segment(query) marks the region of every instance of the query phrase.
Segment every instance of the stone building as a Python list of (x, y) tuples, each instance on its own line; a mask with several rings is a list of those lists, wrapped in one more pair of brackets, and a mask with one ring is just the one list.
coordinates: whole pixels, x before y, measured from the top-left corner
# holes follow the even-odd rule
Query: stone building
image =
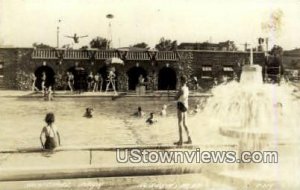
[[(94, 74), (99, 73), (106, 79), (108, 69), (113, 66), (106, 63), (109, 58), (118, 58), (124, 60), (124, 65), (118, 64), (114, 65), (116, 72), (116, 83), (119, 91), (123, 91), (134, 90), (138, 82), (138, 76), (143, 75), (147, 83), (147, 90), (174, 90), (178, 88), (180, 75), (186, 74), (190, 79), (196, 77), (200, 85), (205, 88), (212, 84), (213, 79), (226, 75), (230, 77), (241, 72), (241, 65), (249, 62), (249, 52), (233, 51), (188, 50), (168, 51), (152, 51), (150, 50), (144, 51), (120, 49), (112, 50), (77, 50), (55, 49), (14, 48), (0, 48), (0, 87), (3, 89), (26, 89), (26, 77), (33, 73), (37, 78), (37, 87), (40, 88), (41, 82), (41, 73), (46, 72), (48, 85), (52, 85), (56, 84), (57, 89), (63, 88), (60, 84), (66, 81), (66, 71), (74, 72), (75, 67), (82, 67), (85, 71), (86, 75), (91, 72)], [(263, 52), (254, 52), (254, 63), (263, 65), (265, 60)], [(104, 87), (107, 80), (104, 80)]]

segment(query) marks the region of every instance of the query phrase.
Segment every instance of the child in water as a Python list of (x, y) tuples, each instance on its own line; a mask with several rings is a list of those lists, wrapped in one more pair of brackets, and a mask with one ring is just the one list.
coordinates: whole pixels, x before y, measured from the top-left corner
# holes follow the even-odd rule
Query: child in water
[(146, 123), (150, 125), (154, 124), (154, 123), (158, 121), (154, 120), (154, 113), (152, 113), (154, 112), (150, 113), (150, 117), (146, 120)]
[(167, 110), (166, 112), (167, 106), (168, 105), (163, 105), (162, 109), (160, 113), (161, 116), (165, 117), (167, 114)]
[(47, 90), (46, 86), (44, 89), (44, 100), (47, 101), (52, 101), (53, 99), (53, 95), (52, 86), (49, 86)]
[(134, 113), (134, 116), (141, 117), (145, 116), (144, 115), (144, 112), (143, 112), (141, 107), (139, 105), (138, 110), (138, 111)]
[(94, 112), (93, 108), (88, 107), (87, 109), (86, 107), (86, 113), (85, 111), (84, 117), (91, 118), (93, 117), (93, 110)]
[[(48, 112), (45, 118), (46, 126), (44, 126), (41, 132), (40, 137), (41, 144), (43, 148), (43, 149), (52, 150), (61, 144), (60, 141), (60, 135), (55, 125), (54, 124), (55, 118), (54, 114), (50, 112), (49, 114)], [(43, 137), (45, 137), (45, 141), (43, 141)]]
[(200, 104), (198, 104), (195, 106), (195, 110), (194, 108), (193, 113), (195, 113), (195, 114), (200, 112), (201, 108)]

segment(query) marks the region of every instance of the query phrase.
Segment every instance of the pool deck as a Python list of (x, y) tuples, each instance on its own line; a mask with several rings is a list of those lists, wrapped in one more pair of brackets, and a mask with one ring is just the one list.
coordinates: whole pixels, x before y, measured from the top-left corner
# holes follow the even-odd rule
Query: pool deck
[[(146, 98), (164, 98), (175, 97), (176, 91), (162, 91), (146, 92), (146, 93), (142, 95), (138, 95), (134, 92), (133, 91), (129, 92), (119, 92), (116, 94), (113, 92), (85, 92), (79, 93), (67, 91), (55, 91), (53, 95), (54, 97), (63, 98), (69, 98), (67, 97), (74, 98), (110, 98), (115, 99), (125, 97), (130, 97), (137, 98), (135, 97)], [(39, 98), (43, 97), (43, 93), (41, 92), (24, 91), (16, 90), (0, 90), (0, 97), (24, 98)], [(190, 93), (190, 97), (207, 97), (212, 96), (212, 94), (208, 92), (201, 92), (191, 91)]]

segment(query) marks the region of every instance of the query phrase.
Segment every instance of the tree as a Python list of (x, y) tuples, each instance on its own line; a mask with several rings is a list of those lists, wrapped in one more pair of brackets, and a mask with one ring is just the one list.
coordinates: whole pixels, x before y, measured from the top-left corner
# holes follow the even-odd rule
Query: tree
[(159, 42), (160, 43), (156, 44), (155, 48), (160, 51), (172, 51), (177, 49), (177, 43), (176, 39), (175, 41), (169, 40), (171, 39), (166, 39), (162, 37)]
[(283, 48), (277, 45), (274, 45), (270, 52), (270, 54), (276, 57), (282, 56), (283, 54)]
[(73, 49), (71, 45), (70, 44), (66, 44), (61, 47), (64, 49)]
[(138, 43), (132, 46), (132, 47), (141, 48), (148, 48), (148, 44), (144, 43), (146, 42), (140, 42), (142, 43)]
[(176, 63), (178, 64), (179, 72), (178, 72), (180, 76), (186, 76), (188, 80), (188, 81), (189, 86), (191, 82), (191, 78), (194, 74), (194, 70), (192, 66), (193, 64), (193, 58), (194, 60), (193, 53), (191, 52), (178, 52), (180, 57), (179, 61)]
[(46, 44), (40, 43), (39, 44), (35, 42), (35, 44), (34, 42), (32, 46), (35, 48), (54, 48), (52, 47), (51, 46)]
[(79, 49), (82, 50), (87, 50), (88, 48), (88, 46), (83, 46)]
[(110, 44), (109, 40), (106, 39), (101, 37), (97, 37), (93, 39), (92, 40), (90, 43), (90, 47), (93, 48), (104, 49), (108, 49)]
[[(268, 77), (274, 80), (279, 82), (277, 76), (279, 75), (283, 75), (284, 73), (284, 68), (282, 60), (283, 52), (283, 48), (279, 46), (275, 45), (274, 45), (270, 52), (270, 56), (268, 58), (265, 66), (263, 70), (264, 74), (265, 72), (269, 75)], [(280, 68), (280, 70), (278, 69), (276, 69), (276, 67)], [(269, 67), (274, 67), (270, 69)], [(265, 70), (266, 69), (268, 70)]]

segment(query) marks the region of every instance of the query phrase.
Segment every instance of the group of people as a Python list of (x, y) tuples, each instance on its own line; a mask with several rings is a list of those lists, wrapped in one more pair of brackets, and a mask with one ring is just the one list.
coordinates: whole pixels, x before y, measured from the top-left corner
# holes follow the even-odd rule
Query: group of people
[[(154, 117), (154, 112), (150, 112), (149, 116), (146, 121), (147, 124), (151, 125), (157, 122), (157, 121)], [(143, 112), (141, 107), (139, 105), (137, 112), (136, 111), (133, 115), (137, 117), (141, 118), (145, 116), (145, 113)], [(167, 107), (168, 106), (164, 105), (160, 113), (160, 115), (164, 117), (165, 116), (167, 115)]]
[[(93, 72), (90, 72), (86, 79), (86, 81), (87, 91), (94, 92), (100, 92), (102, 91), (103, 79), (102, 75), (98, 73), (94, 75)], [(69, 90), (72, 92), (74, 91), (74, 87), (75, 83), (74, 74), (71, 72), (67, 72), (67, 81)]]
[[(188, 144), (192, 144), (192, 141), (187, 124), (188, 103), (189, 91), (187, 84), (187, 78), (183, 76), (182, 78), (181, 76), (181, 83), (182, 85), (180, 89), (175, 97), (175, 99), (177, 102), (177, 116), (178, 120), (179, 136), (179, 140), (173, 144), (181, 146), (183, 143)], [(151, 125), (157, 122), (157, 121), (154, 117), (154, 112), (150, 112), (149, 116), (146, 120), (147, 124)], [(197, 103), (195, 107), (190, 113), (193, 114), (200, 112), (201, 108), (201, 103)], [(137, 117), (142, 117), (146, 114), (143, 112), (141, 107), (138, 107), (138, 111), (133, 114)], [(163, 117), (167, 115), (167, 105), (163, 105), (161, 110), (159, 114)], [(182, 128), (184, 128), (187, 137), (187, 141), (183, 142)]]
[[(47, 86), (46, 87), (46, 83), (47, 77), (45, 72), (43, 72), (41, 76), (41, 92), (43, 92), (44, 98), (44, 99), (49, 101), (53, 100), (53, 90), (51, 85)], [(30, 78), (32, 82), (32, 91), (39, 91), (39, 89), (37, 87), (36, 82), (37, 78), (33, 72), (30, 76)]]
[[(80, 83), (87, 83), (85, 84), (81, 84), (79, 88), (78, 83), (76, 86), (76, 84), (75, 77), (73, 73), (69, 71), (67, 72), (66, 73), (66, 80), (65, 78), (66, 84), (65, 88), (69, 89), (72, 93), (75, 89), (82, 88), (82, 89), (86, 88), (88, 91), (97, 92), (101, 92), (102, 90), (103, 82), (103, 78), (101, 74), (99, 73), (93, 75), (93, 72), (90, 72), (88, 76), (83, 79), (83, 82), (81, 81)], [(50, 84), (49, 79), (44, 71), (42, 73), (39, 78), (40, 84), (41, 85), (37, 84), (38, 77), (33, 73), (30, 74), (31, 88), (32, 91), (39, 91), (44, 92), (48, 87), (49, 89), (50, 85), (53, 91), (53, 84)]]
[[(187, 78), (183, 76), (181, 79), (181, 87), (174, 99), (177, 101), (177, 116), (178, 122), (179, 140), (173, 144), (181, 147), (182, 143), (188, 144), (192, 144), (192, 139), (190, 135), (187, 123), (188, 104), (189, 90), (187, 84)], [(44, 149), (49, 149), (51, 150), (60, 145), (60, 136), (58, 131), (54, 124), (55, 118), (53, 113), (47, 113), (45, 118), (46, 126), (44, 126), (41, 132), (40, 137), (41, 144)], [(151, 125), (155, 123), (156, 121), (154, 117), (154, 113), (151, 112), (146, 122)], [(86, 113), (83, 115), (88, 118), (93, 118), (93, 108), (86, 108)], [(161, 116), (167, 116), (167, 105), (163, 105), (162, 109), (160, 113)], [(146, 114), (143, 112), (141, 107), (139, 107), (135, 115), (139, 117), (142, 117)], [(185, 143), (183, 140), (183, 134), (182, 132), (184, 128), (187, 137)], [(201, 109), (197, 104), (196, 110)], [(42, 140), (44, 136), (45, 140)]]
[(98, 74), (93, 75), (93, 71), (92, 73), (91, 71), (87, 78), (88, 88), (87, 86), (89, 92), (90, 91), (96, 92), (100, 91), (100, 92), (102, 91), (103, 79), (101, 75), (102, 74), (96, 73)]

